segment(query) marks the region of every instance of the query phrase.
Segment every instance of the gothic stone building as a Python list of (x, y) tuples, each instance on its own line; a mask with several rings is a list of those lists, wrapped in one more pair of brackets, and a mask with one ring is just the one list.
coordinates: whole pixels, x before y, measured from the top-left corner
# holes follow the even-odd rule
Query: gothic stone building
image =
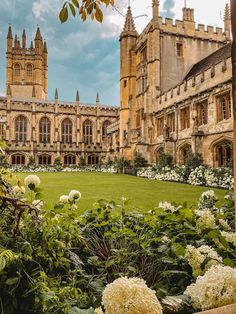
[(168, 18), (164, 20), (159, 16), (159, 0), (153, 0), (153, 18), (139, 36), (136, 30), (130, 7), (128, 9), (124, 28), (120, 36), (120, 122), (107, 127), (111, 142), (116, 142), (119, 135), (120, 154), (131, 160), (136, 152), (140, 153), (151, 163), (155, 163), (163, 152), (171, 154), (177, 164), (183, 164), (190, 152), (201, 153), (205, 163), (214, 166), (226, 166), (232, 157), (232, 146), (233, 132), (231, 99), (232, 83), (230, 19), (229, 5), (226, 6), (224, 20), (224, 30), (200, 24), (196, 25), (193, 9), (183, 8), (183, 19), (174, 21)]
[(43, 42), (39, 27), (37, 30), (34, 43), (32, 41), (28, 49), (26, 45), (26, 34), (23, 30), (22, 40), (21, 44), (16, 35), (13, 42), (11, 26), (9, 28), (7, 39), (6, 68), (6, 97), (0, 97), (0, 137), (7, 143), (7, 159), (10, 164), (17, 165), (25, 165), (32, 161), (41, 165), (49, 165), (53, 164), (56, 158), (59, 158), (62, 164), (67, 165), (79, 164), (83, 160), (88, 164), (97, 164), (105, 159), (110, 148), (107, 141), (107, 127), (111, 124), (117, 121), (119, 112), (117, 107), (100, 105), (98, 93), (95, 105), (80, 103), (79, 94), (77, 91), (76, 102), (60, 102), (58, 99), (58, 93), (56, 89), (54, 102), (47, 99), (47, 72), (48, 68), (47, 61), (48, 54), (46, 42)]

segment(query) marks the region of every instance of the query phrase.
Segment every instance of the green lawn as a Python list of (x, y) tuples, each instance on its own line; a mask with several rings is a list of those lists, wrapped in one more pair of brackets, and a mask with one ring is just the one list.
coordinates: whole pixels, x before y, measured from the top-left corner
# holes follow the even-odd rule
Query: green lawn
[[(93, 203), (100, 199), (113, 200), (120, 204), (121, 204), (121, 197), (126, 197), (130, 200), (127, 205), (128, 209), (138, 208), (145, 211), (153, 208), (158, 205), (160, 201), (166, 201), (180, 203), (187, 202), (189, 206), (196, 205), (200, 194), (210, 188), (198, 187), (188, 185), (169, 182), (151, 181), (147, 179), (125, 175), (97, 173), (38, 173), (42, 183), (41, 187), (43, 188), (43, 198), (46, 204), (49, 206), (57, 201), (60, 195), (64, 194), (68, 194), (71, 189), (78, 189), (82, 194), (82, 198), (79, 203), (79, 207), (81, 210), (85, 210), (91, 207)], [(221, 202), (226, 193), (224, 190), (214, 189)], [(29, 174), (23, 173), (16, 174), (16, 176), (21, 179), (25, 178)]]

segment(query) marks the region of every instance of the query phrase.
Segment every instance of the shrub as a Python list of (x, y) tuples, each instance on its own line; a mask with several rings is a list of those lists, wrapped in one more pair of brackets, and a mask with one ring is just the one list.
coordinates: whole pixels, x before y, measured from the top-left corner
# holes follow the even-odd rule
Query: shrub
[(142, 167), (146, 167), (148, 163), (146, 159), (139, 153), (136, 153), (133, 161), (133, 165), (135, 169), (142, 168)]
[(164, 168), (162, 167), (172, 166), (173, 164), (173, 157), (172, 155), (163, 153), (164, 154), (161, 154), (158, 162), (157, 165), (158, 168)]

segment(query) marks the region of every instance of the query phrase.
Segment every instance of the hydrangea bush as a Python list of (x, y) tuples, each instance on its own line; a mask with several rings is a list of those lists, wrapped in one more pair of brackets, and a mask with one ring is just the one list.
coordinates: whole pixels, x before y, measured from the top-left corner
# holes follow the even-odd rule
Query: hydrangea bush
[[(67, 195), (62, 195), (54, 206), (47, 208), (43, 202), (40, 178), (30, 175), (22, 182), (11, 185), (9, 181), (10, 175), (2, 169), (0, 178), (0, 311), (7, 313), (63, 313), (67, 314), (86, 313), (106, 313), (107, 300), (113, 300), (116, 293), (110, 295), (110, 284), (120, 278), (138, 278), (143, 293), (138, 293), (141, 310), (146, 303), (144, 296), (151, 299), (150, 304), (156, 304), (153, 314), (160, 312), (159, 299), (163, 309), (163, 314), (178, 313), (193, 313), (192, 303), (180, 304), (178, 311), (170, 301), (166, 301), (167, 297), (181, 295), (195, 282), (198, 274), (203, 275), (215, 265), (235, 268), (235, 248), (233, 207), (232, 196), (228, 195), (223, 206), (218, 209), (216, 196), (210, 191), (202, 195), (197, 208), (189, 208), (165, 202), (158, 204), (155, 208), (144, 213), (125, 211), (125, 198), (118, 205), (113, 202), (99, 201), (92, 208), (81, 213), (76, 207), (82, 196), (78, 190), (73, 190)], [(201, 219), (205, 213), (210, 219)], [(192, 296), (193, 306), (197, 307)], [(127, 289), (135, 291), (130, 285)], [(102, 299), (103, 291), (107, 292)], [(129, 312), (137, 314), (142, 312)], [(120, 306), (125, 306), (121, 301)]]

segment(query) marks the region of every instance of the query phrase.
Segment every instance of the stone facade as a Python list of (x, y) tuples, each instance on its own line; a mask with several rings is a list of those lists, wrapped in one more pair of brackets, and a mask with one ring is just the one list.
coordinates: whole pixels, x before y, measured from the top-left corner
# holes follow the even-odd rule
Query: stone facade
[(119, 113), (118, 107), (110, 106), (101, 105), (98, 93), (95, 104), (85, 104), (80, 102), (79, 94), (77, 91), (76, 102), (62, 102), (58, 100), (58, 92), (56, 89), (54, 102), (47, 100), (47, 46), (45, 41), (44, 44), (38, 27), (35, 38), (35, 45), (31, 43), (30, 48), (26, 48), (26, 35), (24, 30), (21, 45), (16, 35), (14, 45), (12, 42), (12, 31), (10, 26), (7, 38), (7, 76), (6, 97), (0, 97), (0, 137), (7, 143), (7, 159), (10, 164), (25, 164), (34, 163), (42, 165), (53, 165), (56, 159), (65, 165), (71, 165), (84, 163), (89, 164), (97, 164), (105, 160), (110, 149), (110, 145), (108, 142), (107, 127), (117, 121)]
[(225, 10), (225, 25), (224, 30), (195, 23), (193, 9), (183, 8), (183, 20), (162, 19), (159, 15), (159, 1), (153, 0), (153, 18), (140, 35), (136, 31), (130, 6), (128, 9), (124, 28), (120, 37), (121, 72), (120, 83), (120, 124), (116, 131), (120, 134), (120, 153), (131, 160), (136, 152), (140, 153), (151, 163), (155, 163), (162, 152), (172, 154), (177, 164), (183, 164), (190, 151), (196, 153), (201, 153), (206, 164), (217, 166), (223, 166), (228, 164), (232, 156), (232, 111), (231, 100), (232, 80), (230, 29), (230, 14), (228, 4)]

